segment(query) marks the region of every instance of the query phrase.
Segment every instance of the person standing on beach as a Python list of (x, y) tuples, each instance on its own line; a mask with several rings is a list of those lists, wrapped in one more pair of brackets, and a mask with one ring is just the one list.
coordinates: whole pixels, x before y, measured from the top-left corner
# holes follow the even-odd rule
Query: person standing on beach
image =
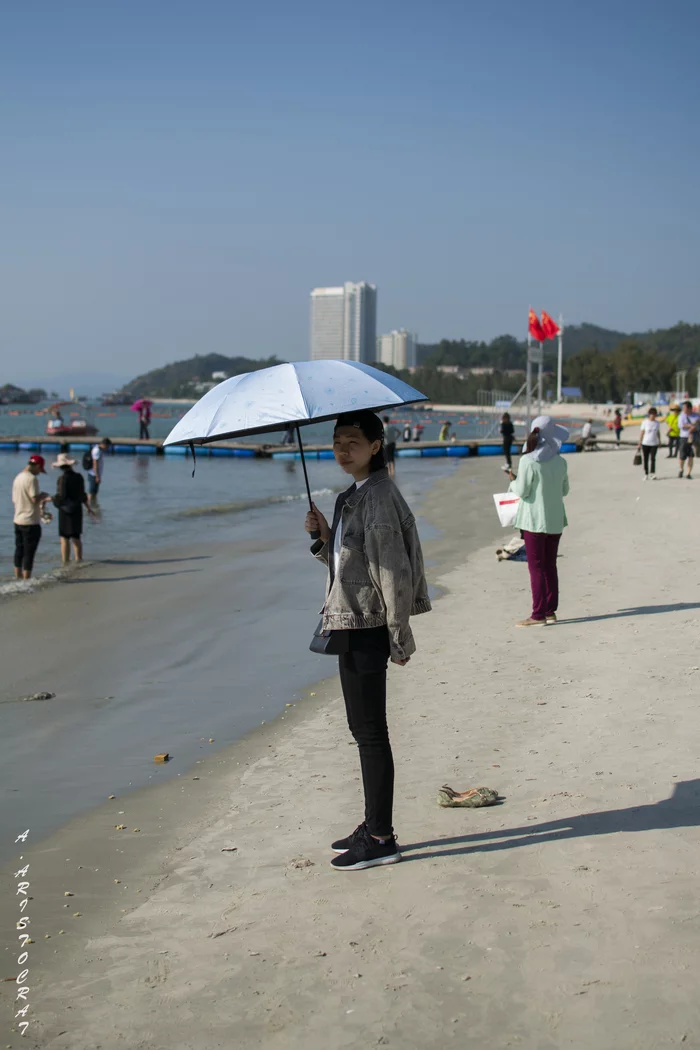
[(424, 427), (420, 422), (414, 424), (412, 431), (412, 438), (414, 442), (420, 442), (421, 440)]
[(680, 406), (676, 404), (671, 404), (665, 420), (668, 430), (668, 446), (669, 450), (667, 458), (677, 458), (679, 449), (680, 435), (679, 421)]
[(509, 474), (512, 469), (512, 445), (514, 440), (515, 428), (513, 424), (509, 413), (505, 412), (502, 417), (500, 431), (503, 441), (503, 451), (505, 459), (505, 464), (503, 468)]
[(641, 450), (643, 454), (644, 480), (656, 480), (656, 457), (660, 441), (660, 424), (658, 420), (656, 407), (649, 408), (648, 417), (642, 423), (638, 451)]
[(94, 516), (94, 511), (89, 507), (83, 476), (72, 469), (76, 462), (66, 454), (61, 452), (53, 464), (53, 468), (60, 469), (61, 473), (57, 481), (57, 491), (52, 500), (58, 511), (58, 525), (62, 562), (65, 568), (70, 562), (72, 545), (76, 562), (83, 561), (82, 531), (83, 525), (83, 505), (87, 508), (89, 514)]
[(532, 612), (528, 618), (517, 623), (518, 628), (556, 624), (559, 597), (557, 558), (561, 536), (568, 523), (563, 498), (569, 494), (568, 470), (566, 462), (560, 453), (561, 444), (568, 438), (568, 429), (555, 423), (550, 416), (540, 416), (534, 420), (519, 467), (517, 478), (512, 472), (509, 490), (520, 498), (513, 528), (521, 530), (525, 544), (532, 591)]
[(320, 637), (327, 643), (326, 652), (339, 655), (339, 669), (349, 728), (358, 745), (365, 800), (365, 819), (350, 836), (333, 842), (331, 849), (337, 854), (331, 865), (339, 870), (358, 870), (402, 860), (392, 822), (394, 783), (394, 766), (386, 719), (387, 660), (404, 667), (416, 649), (408, 617), (431, 610), (424, 570), (421, 547), (413, 515), (385, 468), (383, 425), (372, 411), (364, 410), (339, 416), (334, 433), (334, 457), (343, 471), (353, 477), (353, 485), (337, 498), (332, 526), (314, 504), (305, 521), (306, 532), (320, 534), (310, 551), (330, 569)]
[(395, 465), (396, 445), (399, 435), (399, 431), (397, 427), (392, 425), (388, 416), (383, 417), (385, 437), (385, 454), (386, 464), (388, 472), (391, 477), (395, 477)]
[(14, 523), (15, 541), (14, 564), (15, 578), (27, 580), (31, 579), (36, 552), (41, 539), (41, 516), (44, 503), (52, 498), (49, 494), (41, 491), (38, 475), (46, 472), (44, 458), (39, 455), (32, 455), (29, 459), (27, 466), (14, 478), (12, 489), (12, 499), (14, 507)]
[(410, 442), (412, 433), (411, 424), (407, 422), (404, 427), (403, 434), (403, 442)]
[(439, 442), (446, 442), (450, 439), (451, 421), (445, 421), (440, 430), (439, 435)]
[(684, 468), (687, 461), (687, 479), (692, 480), (692, 471), (694, 463), (694, 447), (696, 430), (700, 417), (693, 412), (693, 407), (691, 401), (684, 401), (683, 409), (678, 419), (679, 430), (680, 434), (679, 451), (680, 468), (678, 476), (681, 480), (684, 475)]
[(112, 443), (109, 438), (105, 437), (99, 443), (94, 445), (91, 451), (91, 466), (88, 471), (88, 507), (94, 511), (97, 504), (97, 499), (103, 475), (104, 453), (110, 448)]
[(613, 427), (616, 437), (617, 446), (620, 447), (621, 441), (621, 437), (623, 430), (623, 424), (621, 412), (620, 408), (616, 408), (613, 420)]

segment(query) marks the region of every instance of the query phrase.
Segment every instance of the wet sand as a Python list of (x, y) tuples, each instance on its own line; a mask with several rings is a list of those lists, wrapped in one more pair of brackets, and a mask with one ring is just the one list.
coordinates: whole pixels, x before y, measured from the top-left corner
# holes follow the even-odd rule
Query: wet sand
[[(493, 551), (502, 534), (483, 495), (498, 488), (496, 471), (473, 481), (466, 462), (453, 480), (437, 483), (426, 513), (445, 530), (428, 552), (444, 594), (432, 614), (415, 619), (419, 651), (407, 669), (391, 668), (391, 721), (398, 771), (396, 824), (406, 859), (395, 868), (340, 874), (329, 869), (328, 841), (358, 823), (360, 795), (356, 753), (349, 741), (335, 679), (280, 718), (172, 781), (107, 802), (25, 853), (32, 865), (34, 1026), (24, 1044), (56, 1050), (257, 1047), (286, 1050), (365, 1046), (440, 1047), (619, 1050), (700, 1044), (695, 973), (700, 962), (695, 875), (700, 856), (695, 645), (700, 606), (695, 557), (669, 527), (693, 511), (692, 487), (673, 478), (644, 486), (624, 455), (570, 456), (572, 527), (562, 548), (563, 622), (554, 629), (517, 632), (511, 623), (528, 612), (527, 566), (496, 562)], [(445, 781), (460, 789), (479, 782), (501, 790), (503, 805), (479, 811), (437, 809), (434, 792)]]

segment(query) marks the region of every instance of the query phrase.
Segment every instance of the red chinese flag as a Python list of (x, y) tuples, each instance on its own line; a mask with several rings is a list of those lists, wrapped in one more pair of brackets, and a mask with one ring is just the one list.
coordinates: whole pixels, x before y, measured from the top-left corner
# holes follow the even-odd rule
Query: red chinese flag
[(534, 310), (530, 307), (528, 319), (528, 326), (530, 334), (536, 341), (543, 342), (547, 337)]
[(545, 340), (553, 339), (558, 335), (560, 330), (559, 327), (547, 312), (543, 310), (541, 317), (541, 326)]

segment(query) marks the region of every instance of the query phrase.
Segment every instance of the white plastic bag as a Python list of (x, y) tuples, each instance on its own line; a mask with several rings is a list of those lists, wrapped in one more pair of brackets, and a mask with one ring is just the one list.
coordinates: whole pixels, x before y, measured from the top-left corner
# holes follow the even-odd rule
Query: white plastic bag
[(503, 527), (513, 527), (520, 499), (521, 498), (511, 492), (506, 493), (494, 494), (493, 498), (495, 503), (499, 519)]

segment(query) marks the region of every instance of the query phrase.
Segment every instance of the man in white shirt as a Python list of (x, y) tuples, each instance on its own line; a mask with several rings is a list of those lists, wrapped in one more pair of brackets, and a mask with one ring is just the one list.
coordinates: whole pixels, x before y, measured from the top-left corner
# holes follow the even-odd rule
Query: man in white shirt
[(684, 465), (687, 461), (687, 478), (691, 480), (695, 454), (694, 446), (700, 439), (698, 431), (700, 423), (700, 417), (693, 410), (691, 401), (685, 401), (678, 421), (680, 432), (679, 460), (680, 464), (679, 478), (684, 478)]
[(597, 439), (593, 433), (593, 420), (589, 419), (583, 426), (582, 431), (582, 437), (584, 445), (584, 449), (595, 447)]
[(41, 515), (44, 502), (51, 498), (48, 494), (41, 491), (38, 478), (39, 473), (46, 473), (44, 457), (32, 454), (27, 465), (14, 479), (12, 489), (12, 497), (14, 508), (15, 549), (14, 558), (15, 579), (31, 579), (35, 555), (41, 538)]
[(88, 472), (88, 508), (94, 511), (97, 504), (97, 498), (103, 474), (104, 453), (111, 447), (111, 442), (109, 438), (105, 437), (99, 443), (94, 445), (91, 452), (92, 461), (92, 465)]

